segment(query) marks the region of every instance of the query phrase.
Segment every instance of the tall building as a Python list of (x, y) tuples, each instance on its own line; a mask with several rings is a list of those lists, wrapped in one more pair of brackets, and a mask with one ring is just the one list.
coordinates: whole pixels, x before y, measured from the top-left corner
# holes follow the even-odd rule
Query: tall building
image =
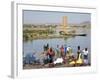
[(63, 16), (62, 19), (61, 25), (58, 27), (57, 27), (56, 31), (59, 35), (59, 32), (64, 32), (66, 35), (68, 31), (68, 20), (67, 16)]
[(67, 29), (68, 25), (67, 16), (63, 16), (62, 19), (62, 23), (60, 28), (60, 32), (63, 31), (61, 32), (67, 33)]
[(62, 27), (67, 27), (67, 23), (68, 25), (67, 20), (67, 16), (63, 16), (62, 25)]

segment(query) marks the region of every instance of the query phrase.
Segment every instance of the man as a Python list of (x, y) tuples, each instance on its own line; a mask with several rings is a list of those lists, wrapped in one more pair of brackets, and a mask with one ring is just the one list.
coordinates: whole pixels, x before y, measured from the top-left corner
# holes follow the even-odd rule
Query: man
[(57, 45), (56, 51), (56, 55), (58, 59), (60, 56), (60, 52), (59, 45)]
[(83, 51), (83, 56), (85, 65), (86, 64), (88, 64), (88, 49), (86, 47)]

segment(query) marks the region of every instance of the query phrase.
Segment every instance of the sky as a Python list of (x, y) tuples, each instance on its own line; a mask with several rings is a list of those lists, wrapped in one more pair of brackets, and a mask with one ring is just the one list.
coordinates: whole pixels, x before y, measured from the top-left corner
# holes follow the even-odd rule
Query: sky
[(36, 11), (32, 10), (34, 11), (30, 10), (24, 10), (23, 13), (23, 23), (26, 24), (50, 24), (54, 23), (61, 24), (62, 22), (62, 18), (63, 16), (67, 16), (68, 18), (68, 23), (71, 24), (69, 23), (74, 24), (85, 22), (88, 21), (90, 22), (91, 20), (91, 14), (87, 13), (77, 13), (73, 12), (75, 13), (71, 12), (59, 12), (45, 11)]

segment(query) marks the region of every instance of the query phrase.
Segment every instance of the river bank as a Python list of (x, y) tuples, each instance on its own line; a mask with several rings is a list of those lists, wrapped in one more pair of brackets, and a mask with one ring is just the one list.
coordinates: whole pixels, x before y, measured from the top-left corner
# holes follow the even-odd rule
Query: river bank
[(49, 64), (44, 65), (38, 64), (27, 64), (25, 65), (24, 65), (23, 69), (38, 69), (51, 68), (60, 68), (64, 67), (62, 68), (67, 67), (83, 67), (90, 66), (90, 64), (86, 65), (86, 64), (79, 65), (75, 65), (65, 64), (58, 64), (51, 66), (49, 66)]

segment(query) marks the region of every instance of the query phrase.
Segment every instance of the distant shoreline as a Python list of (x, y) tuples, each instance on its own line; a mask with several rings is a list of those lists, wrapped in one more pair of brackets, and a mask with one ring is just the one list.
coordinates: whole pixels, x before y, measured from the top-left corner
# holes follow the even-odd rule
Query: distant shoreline
[[(36, 36), (32, 38), (30, 38), (33, 40), (42, 39), (46, 39), (59, 38), (65, 38), (78, 36), (86, 36), (86, 34), (82, 33), (84, 34), (72, 34), (60, 35), (56, 36), (58, 35), (46, 36)], [(30, 39), (29, 39), (29, 40), (30, 40)]]

